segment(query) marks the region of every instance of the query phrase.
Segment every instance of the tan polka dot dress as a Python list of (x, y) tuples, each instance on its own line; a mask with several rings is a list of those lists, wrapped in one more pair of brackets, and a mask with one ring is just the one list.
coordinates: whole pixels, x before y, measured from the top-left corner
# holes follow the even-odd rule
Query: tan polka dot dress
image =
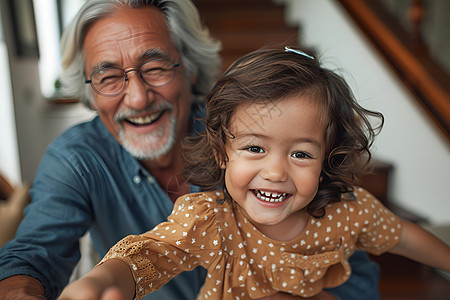
[(381, 254), (395, 245), (399, 240), (401, 229), (400, 221), (368, 192), (362, 189), (355, 189), (356, 200), (350, 201), (345, 200), (327, 207), (327, 215), (319, 220), (311, 217), (303, 232), (295, 239), (289, 242), (273, 240), (259, 232), (240, 212), (240, 208), (236, 203), (226, 202), (221, 204), (215, 200), (223, 198), (223, 194), (219, 192), (196, 193), (183, 196), (176, 201), (172, 215), (168, 217), (168, 222), (162, 223), (147, 233), (137, 236), (129, 236), (123, 239), (110, 250), (100, 264), (106, 260), (114, 258), (121, 259), (129, 264), (136, 282), (136, 298), (141, 299), (144, 295), (157, 289), (182, 271), (191, 270), (198, 266), (202, 266), (208, 269), (207, 278), (197, 299), (251, 299), (266, 296), (282, 291), (307, 297), (319, 293), (322, 288), (336, 286), (347, 280), (350, 274), (350, 269), (347, 259), (354, 252), (355, 248), (362, 249), (374, 254)]

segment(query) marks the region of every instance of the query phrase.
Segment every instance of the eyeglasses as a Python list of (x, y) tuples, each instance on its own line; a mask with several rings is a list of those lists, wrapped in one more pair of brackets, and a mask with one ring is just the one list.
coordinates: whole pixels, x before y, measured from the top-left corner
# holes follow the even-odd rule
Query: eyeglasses
[(173, 64), (173, 63), (167, 59), (153, 59), (144, 62), (137, 68), (130, 69), (126, 71), (123, 69), (115, 66), (101, 68), (95, 71), (90, 75), (90, 79), (84, 81), (86, 84), (90, 84), (93, 90), (98, 94), (105, 96), (116, 96), (120, 94), (125, 90), (127, 81), (129, 80), (127, 74), (132, 71), (137, 71), (141, 79), (148, 85), (152, 87), (160, 87), (168, 84), (175, 78), (175, 68), (181, 65), (178, 63)]

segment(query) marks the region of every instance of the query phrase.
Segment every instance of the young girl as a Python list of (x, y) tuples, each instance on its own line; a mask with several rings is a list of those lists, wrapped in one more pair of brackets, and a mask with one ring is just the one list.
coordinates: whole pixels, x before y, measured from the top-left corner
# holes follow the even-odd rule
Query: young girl
[[(281, 50), (260, 50), (249, 54), (236, 61), (219, 80), (207, 99), (206, 133), (187, 145), (186, 154), (188, 180), (210, 192), (191, 194), (179, 198), (168, 221), (141, 235), (126, 237), (113, 247), (97, 267), (85, 277), (64, 290), (60, 299), (98, 299), (110, 286), (118, 287), (128, 299), (140, 299), (146, 294), (156, 290), (182, 271), (202, 266), (208, 269), (208, 277), (197, 299), (252, 299), (265, 297), (281, 292), (308, 297), (318, 294), (323, 288), (337, 286), (347, 280), (351, 272), (347, 259), (358, 248), (374, 254), (389, 252), (403, 255), (428, 265), (450, 271), (450, 248), (419, 227), (396, 217), (368, 192), (353, 186), (370, 158), (369, 150), (377, 129), (381, 128), (383, 121), (382, 115), (365, 109), (357, 104), (344, 80), (334, 73), (321, 67), (317, 57), (300, 50), (286, 48)], [(369, 118), (379, 119), (380, 124), (374, 129)]]

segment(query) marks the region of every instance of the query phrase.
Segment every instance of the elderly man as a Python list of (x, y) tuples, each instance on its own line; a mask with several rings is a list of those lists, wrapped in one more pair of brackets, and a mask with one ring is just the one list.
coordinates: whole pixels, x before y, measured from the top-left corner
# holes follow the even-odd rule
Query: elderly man
[[(99, 114), (93, 121), (78, 125), (65, 132), (50, 145), (41, 163), (31, 192), (32, 200), (14, 240), (4, 246), (0, 253), (0, 299), (54, 299), (66, 284), (73, 269), (80, 257), (78, 240), (89, 229), (96, 249), (101, 256), (122, 237), (147, 231), (166, 219), (172, 210), (174, 200), (180, 195), (198, 190), (195, 186), (186, 185), (180, 175), (182, 169), (181, 142), (184, 137), (202, 129), (195, 117), (202, 115), (200, 102), (211, 86), (219, 66), (219, 44), (210, 38), (208, 31), (201, 26), (197, 10), (189, 0), (156, 0), (152, 1), (112, 0), (88, 0), (64, 34), (63, 49), (64, 85)], [(356, 257), (353, 264), (355, 274), (346, 285), (332, 291), (334, 295), (347, 299), (365, 299), (367, 292), (376, 295), (377, 268), (364, 257)], [(197, 269), (178, 276), (158, 292), (148, 295), (146, 299), (195, 299), (205, 275), (203, 270)], [(321, 299), (336, 299), (330, 293), (324, 292)]]

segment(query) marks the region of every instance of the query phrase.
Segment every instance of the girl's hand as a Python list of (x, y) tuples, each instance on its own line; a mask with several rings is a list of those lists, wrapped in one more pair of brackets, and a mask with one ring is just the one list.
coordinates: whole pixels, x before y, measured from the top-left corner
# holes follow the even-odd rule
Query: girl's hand
[(90, 289), (89, 284), (74, 282), (74, 283), (68, 286), (64, 289), (62, 293), (57, 300), (125, 300), (125, 298), (121, 291), (117, 288), (113, 287), (107, 288), (104, 292), (100, 294), (96, 291)]
[(80, 279), (72, 283), (65, 288), (57, 300), (122, 300), (133, 299), (135, 286), (134, 280), (129, 265), (119, 259), (113, 259), (103, 263), (102, 265), (96, 267)]
[(75, 281), (67, 286), (66, 287), (58, 298), (58, 300), (101, 300), (104, 295), (108, 290), (106, 289), (104, 294), (103, 292), (102, 285), (94, 278), (84, 277), (76, 281)]
[(109, 288), (103, 293), (101, 298), (99, 299), (102, 300), (125, 300), (125, 298), (124, 296), (118, 288), (112, 287), (110, 288)]

